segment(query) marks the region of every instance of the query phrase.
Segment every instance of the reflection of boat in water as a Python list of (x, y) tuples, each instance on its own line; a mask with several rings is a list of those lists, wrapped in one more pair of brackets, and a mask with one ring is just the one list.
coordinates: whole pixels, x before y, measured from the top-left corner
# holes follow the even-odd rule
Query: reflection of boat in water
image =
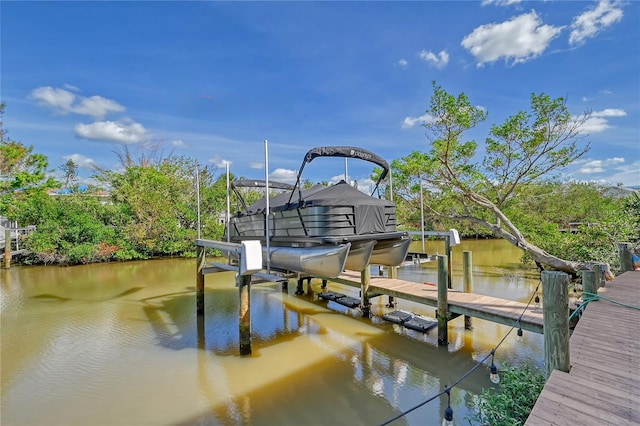
[[(329, 187), (318, 185), (303, 189), (301, 185), (302, 172), (306, 164), (318, 157), (340, 157), (362, 159), (380, 166), (383, 170), (373, 192), (390, 171), (386, 161), (365, 149), (340, 146), (313, 148), (306, 154), (297, 176), (296, 184), (289, 188), (285, 184), (276, 188), (284, 191), (278, 195), (269, 197), (269, 242), (271, 247), (308, 248), (330, 247), (351, 244), (344, 268), (362, 272), (369, 264), (397, 266), (405, 259), (411, 240), (406, 233), (396, 230), (396, 208), (393, 202), (367, 195), (343, 181)], [(229, 234), (232, 242), (253, 239), (258, 239), (265, 243), (267, 200), (263, 198), (248, 206), (244, 205), (242, 210), (230, 219)]]

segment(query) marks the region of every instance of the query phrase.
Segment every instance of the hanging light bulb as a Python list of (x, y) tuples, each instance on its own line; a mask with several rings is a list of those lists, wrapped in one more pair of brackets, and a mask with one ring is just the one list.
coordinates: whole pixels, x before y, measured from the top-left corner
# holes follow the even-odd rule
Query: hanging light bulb
[(448, 388), (446, 392), (448, 399), (447, 406), (444, 412), (444, 416), (442, 422), (442, 426), (452, 426), (454, 425), (453, 418), (453, 411), (451, 407), (450, 406), (450, 392)]
[(523, 340), (523, 331), (521, 327), (517, 330), (517, 340), (518, 342), (522, 342)]
[(497, 368), (494, 362), (493, 353), (492, 356), (492, 360), (490, 368), (490, 379), (492, 383), (497, 384), (500, 382), (500, 379)]
[(540, 307), (540, 298), (538, 294), (536, 293), (535, 297), (534, 302), (535, 307)]

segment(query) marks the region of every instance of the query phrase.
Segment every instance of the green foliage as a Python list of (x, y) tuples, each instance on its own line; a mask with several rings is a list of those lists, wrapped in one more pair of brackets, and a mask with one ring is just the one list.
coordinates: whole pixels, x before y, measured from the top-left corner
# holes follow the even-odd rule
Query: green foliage
[(524, 365), (520, 367), (505, 366), (505, 370), (500, 372), (501, 380), (498, 389), (491, 388), (484, 390), (482, 394), (474, 399), (475, 411), (473, 416), (474, 424), (493, 426), (515, 426), (524, 424), (544, 386), (545, 381), (543, 373), (528, 366)]
[(36, 231), (26, 240), (26, 247), (33, 253), (28, 260), (33, 263), (62, 263), (73, 264), (112, 260), (119, 249), (119, 243), (121, 237), (116, 229), (109, 224), (108, 218), (111, 217), (112, 206), (102, 204), (94, 197), (79, 194), (54, 197), (41, 192), (38, 196), (23, 197), (18, 205), (20, 219), (26, 223), (36, 226)]
[(576, 262), (551, 255), (530, 241), (531, 236), (519, 228), (518, 221), (534, 230), (539, 223), (526, 216), (531, 207), (524, 208), (517, 200), (524, 189), (552, 177), (567, 165), (583, 156), (589, 149), (589, 145), (579, 146), (580, 130), (588, 116), (571, 117), (563, 98), (552, 98), (545, 94), (531, 94), (529, 111), (521, 111), (506, 119), (504, 123), (492, 127), (485, 141), (485, 158), (479, 162), (476, 156), (478, 144), (475, 140), (465, 140), (465, 134), (487, 118), (487, 113), (482, 108), (474, 106), (464, 93), (455, 97), (434, 83), (425, 125), (431, 145), (427, 153), (416, 151), (392, 163), (394, 190), (402, 202), (410, 203), (411, 207), (398, 209), (400, 220), (406, 219), (413, 225), (416, 221), (416, 200), (422, 186), (431, 193), (426, 197), (425, 208), (426, 222), (433, 226), (446, 226), (450, 224), (467, 234), (484, 232), (505, 239), (523, 249), (536, 261), (567, 272), (574, 272), (580, 266)]
[[(612, 188), (593, 183), (569, 183), (546, 182), (539, 184), (521, 185), (517, 196), (508, 202), (504, 210), (518, 228), (533, 243), (551, 254), (578, 261), (588, 262), (595, 261), (610, 264), (614, 270), (619, 270), (618, 242), (629, 241), (638, 241), (640, 234), (640, 223), (637, 218), (638, 211), (633, 208), (634, 202), (638, 197), (637, 192), (621, 198)], [(566, 232), (570, 227), (570, 223), (579, 223), (577, 232)]]
[[(197, 235), (197, 200), (195, 176), (198, 165), (195, 161), (182, 157), (169, 157), (152, 164), (145, 159), (137, 164), (131, 160), (131, 156), (123, 156), (127, 161), (123, 162), (125, 169), (122, 173), (103, 171), (98, 178), (110, 187), (113, 202), (120, 210), (122, 219), (118, 225), (122, 230), (123, 235), (134, 250), (146, 256), (171, 255), (179, 255), (193, 251), (193, 242)], [(213, 181), (213, 169), (206, 167), (199, 170), (201, 203), (203, 207), (201, 217), (203, 238), (222, 238), (222, 228), (218, 223), (218, 214), (225, 209), (226, 183), (221, 179)]]
[[(122, 165), (122, 171), (99, 170), (96, 178), (103, 188), (90, 188), (87, 192), (53, 196), (47, 193), (45, 189), (60, 185), (47, 176), (48, 161), (45, 156), (31, 152), (34, 148), (6, 139), (6, 130), (0, 126), (0, 214), (19, 221), (21, 225), (35, 225), (37, 229), (24, 244), (32, 253), (26, 262), (35, 263), (64, 263), (71, 264), (144, 258), (157, 256), (194, 254), (194, 241), (198, 234), (198, 197), (202, 206), (200, 219), (202, 238), (221, 239), (224, 227), (219, 224), (219, 214), (226, 209), (226, 178), (214, 179), (214, 167), (201, 167), (195, 160), (174, 156), (159, 158), (155, 152), (144, 152), (136, 159), (127, 146), (117, 155)], [(78, 167), (70, 160), (58, 168), (64, 172), (67, 185), (77, 180)], [(104, 194), (104, 190), (110, 191), (110, 202), (101, 202), (97, 196)], [(196, 192), (196, 174), (200, 181), (199, 198)], [(3, 103), (0, 107), (0, 119), (4, 108)]]

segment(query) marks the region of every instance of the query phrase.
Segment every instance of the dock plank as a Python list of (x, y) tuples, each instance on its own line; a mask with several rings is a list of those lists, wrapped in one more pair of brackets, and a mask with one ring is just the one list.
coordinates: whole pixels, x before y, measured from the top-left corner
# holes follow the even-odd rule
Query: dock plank
[[(640, 345), (636, 338), (640, 317), (640, 311), (602, 299), (588, 304), (570, 339), (570, 349), (571, 369), (569, 373), (553, 371), (525, 424), (530, 426), (547, 425), (568, 426), (578, 424), (587, 426), (610, 425), (640, 425)], [(640, 300), (640, 271), (631, 271), (621, 275), (599, 290), (599, 295), (637, 307)]]

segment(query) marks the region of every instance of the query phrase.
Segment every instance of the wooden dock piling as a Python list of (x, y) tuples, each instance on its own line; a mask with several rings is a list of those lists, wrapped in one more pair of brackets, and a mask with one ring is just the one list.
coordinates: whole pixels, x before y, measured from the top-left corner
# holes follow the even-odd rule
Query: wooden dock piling
[(557, 271), (542, 271), (543, 298), (543, 319), (546, 377), (549, 378), (553, 370), (558, 370), (569, 373), (570, 367), (569, 340), (569, 322), (568, 291), (569, 277), (566, 273)]
[[(598, 288), (599, 287), (595, 271), (589, 271), (585, 270), (582, 274), (583, 293), (597, 294)], [(586, 298), (583, 294), (583, 300)], [(591, 295), (587, 295), (588, 298)]]
[(633, 254), (632, 250), (633, 248), (633, 243), (623, 242), (618, 244), (620, 263), (622, 272), (634, 271), (632, 258)]
[[(473, 272), (472, 251), (463, 251), (463, 291), (466, 293), (473, 293)], [(472, 329), (472, 320), (470, 316), (466, 315), (464, 317), (464, 325), (465, 329)]]
[(448, 289), (448, 256), (440, 255), (438, 258), (438, 271), (437, 294), (438, 299), (437, 304), (438, 340), (439, 345), (448, 345), (448, 303), (447, 299)]

